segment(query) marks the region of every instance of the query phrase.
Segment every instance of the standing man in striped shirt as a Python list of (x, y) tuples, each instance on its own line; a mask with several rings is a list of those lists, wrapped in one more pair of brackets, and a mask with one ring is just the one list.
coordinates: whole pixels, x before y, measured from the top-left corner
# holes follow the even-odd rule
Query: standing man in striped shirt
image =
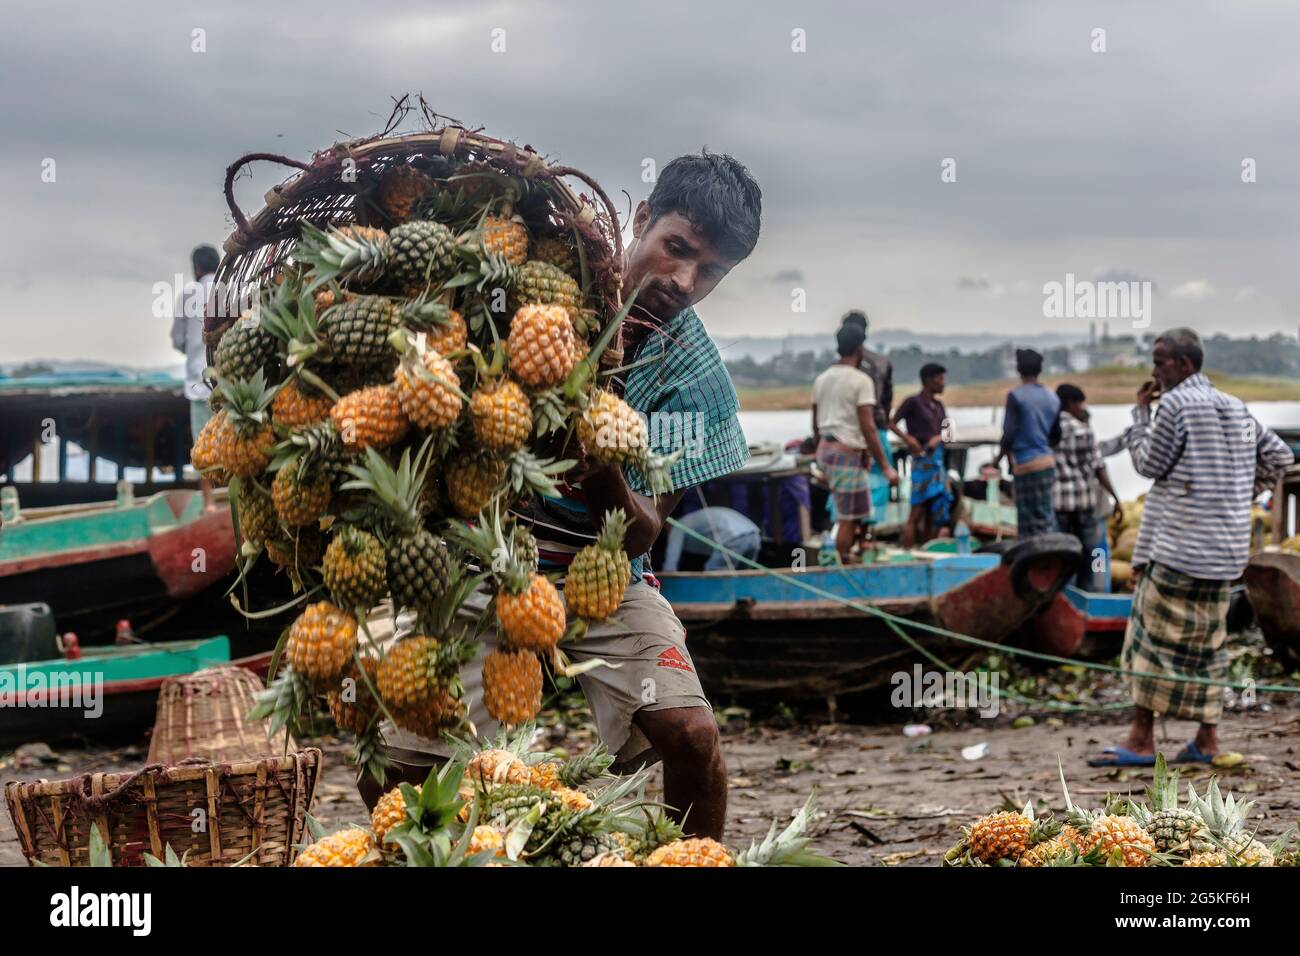
[[(1132, 564), (1140, 575), (1123, 648), (1122, 666), (1135, 673), (1127, 678), (1136, 709), (1126, 744), (1109, 748), (1088, 762), (1094, 766), (1154, 764), (1154, 714), (1199, 721), (1200, 729), (1174, 759), (1178, 762), (1209, 762), (1218, 750), (1216, 727), (1222, 713), (1222, 687), (1168, 679), (1188, 677), (1221, 680), (1227, 675), (1225, 644), (1229, 584), (1243, 573), (1249, 557), (1250, 511), (1255, 493), (1295, 460), (1291, 451), (1273, 432), (1263, 427), (1238, 399), (1216, 389), (1202, 372), (1203, 349), (1196, 331), (1176, 327), (1153, 342), (1154, 378), (1140, 388), (1127, 441), (1136, 472), (1155, 481), (1146, 501)], [(1150, 404), (1159, 395), (1161, 404), (1153, 418)]]
[[(652, 497), (639, 471), (581, 461), (566, 477), (557, 498), (534, 498), (520, 518), (531, 525), (544, 569), (563, 569), (579, 548), (594, 541), (606, 513), (619, 508), (632, 519), (623, 545), (632, 559), (633, 577), (619, 608), (605, 621), (592, 623), (582, 640), (564, 647), (574, 664), (599, 658), (614, 666), (599, 666), (578, 676), (603, 742), (622, 771), (662, 760), (665, 802), (690, 835), (722, 838), (728, 785), (716, 720), (686, 647), (685, 630), (649, 573), (646, 556), (685, 490), (735, 471), (748, 459), (748, 446), (738, 420), (738, 397), (718, 350), (693, 307), (756, 247), (760, 229), (762, 192), (744, 165), (730, 156), (705, 153), (679, 157), (663, 168), (649, 198), (638, 205), (623, 270), (623, 296), (641, 287), (624, 328), (624, 373), (613, 383), (630, 406), (648, 419), (651, 452), (683, 452), (671, 469), (673, 493)], [(449, 750), (441, 744), (385, 724), (383, 731), (391, 778), (418, 783)], [(470, 717), (480, 736), (492, 736), (496, 728), (482, 704), (481, 661), (495, 637), (489, 628), (479, 658), (461, 671)], [(369, 806), (382, 793), (368, 778), (359, 785)], [(478, 592), (464, 606), (473, 614), (486, 606), (487, 592)], [(372, 618), (369, 625), (372, 635), (385, 624)]]

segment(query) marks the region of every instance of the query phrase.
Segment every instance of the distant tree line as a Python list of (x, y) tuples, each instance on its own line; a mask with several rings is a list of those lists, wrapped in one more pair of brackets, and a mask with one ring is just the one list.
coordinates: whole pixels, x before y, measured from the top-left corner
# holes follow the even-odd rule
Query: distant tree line
[[(1300, 374), (1300, 345), (1295, 338), (1277, 333), (1266, 338), (1255, 337), (1236, 339), (1220, 334), (1204, 339), (1207, 369), (1233, 375), (1281, 377)], [(974, 382), (1002, 380), (1013, 375), (1013, 341), (1007, 341), (982, 352), (926, 351), (915, 345), (885, 351), (894, 365), (894, 381), (905, 384), (918, 381), (920, 367), (927, 363), (936, 362), (947, 367), (949, 382)], [(737, 385), (745, 386), (805, 385), (838, 358), (832, 348), (817, 352), (810, 350), (779, 354), (761, 362), (748, 355), (727, 361), (727, 366)], [(1048, 374), (1071, 370), (1071, 347), (1057, 347), (1044, 350), (1044, 364)], [(1147, 352), (1154, 336), (1147, 333), (1140, 344), (1131, 337), (1110, 340), (1112, 344), (1132, 344), (1134, 351)]]

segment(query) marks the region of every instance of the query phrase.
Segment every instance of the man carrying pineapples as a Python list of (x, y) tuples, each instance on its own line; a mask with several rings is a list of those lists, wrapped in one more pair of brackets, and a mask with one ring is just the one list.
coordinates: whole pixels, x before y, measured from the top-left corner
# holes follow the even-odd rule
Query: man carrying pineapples
[[(681, 453), (670, 466), (671, 494), (653, 495), (642, 470), (630, 468), (604, 446), (606, 432), (646, 431), (638, 416), (628, 417), (621, 403), (590, 411), (577, 467), (566, 475), (560, 498), (533, 498), (526, 513), (545, 570), (574, 566), (564, 590), (572, 614), (582, 602), (582, 617), (594, 619), (582, 640), (564, 647), (574, 664), (599, 659), (608, 662), (578, 676), (604, 743), (622, 768), (663, 760), (664, 801), (684, 814), (687, 833), (720, 839), (725, 819), (727, 781), (716, 722), (686, 647), (685, 630), (655, 586), (644, 558), (685, 490), (738, 469), (749, 455), (737, 417), (738, 397), (720, 356), (693, 307), (756, 247), (760, 227), (761, 191), (745, 167), (731, 157), (706, 153), (680, 157), (665, 166), (650, 196), (637, 207), (623, 271), (624, 298), (640, 289), (623, 330), (625, 372), (619, 375), (623, 403), (653, 423), (648, 435), (655, 454)], [(397, 728), (384, 728), (391, 776), (417, 783), (446, 751), (436, 742)], [(501, 714), (510, 701), (485, 701), (479, 660), (461, 671), (470, 718), (481, 736), (495, 731), (488, 710)], [(630, 560), (630, 582), (617, 607), (601, 609), (601, 570), (618, 551), (619, 536)], [(510, 667), (509, 651), (495, 650), (491, 631), (485, 635), (483, 668)], [(657, 415), (692, 424), (690, 429), (653, 427)], [(657, 447), (659, 440), (681, 438), (687, 430), (688, 448)], [(368, 781), (360, 786), (371, 806), (381, 790)]]

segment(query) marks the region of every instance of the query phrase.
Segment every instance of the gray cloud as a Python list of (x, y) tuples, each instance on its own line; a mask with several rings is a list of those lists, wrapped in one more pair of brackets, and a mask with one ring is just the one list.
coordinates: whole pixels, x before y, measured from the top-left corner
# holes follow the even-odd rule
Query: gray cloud
[(964, 290), (988, 290), (992, 285), (988, 279), (982, 278), (961, 277), (956, 282), (956, 288)]
[(777, 271), (768, 277), (768, 281), (774, 284), (781, 285), (786, 285), (803, 282), (806, 279), (803, 270), (795, 268), (790, 268)]
[(1126, 283), (1133, 282), (1150, 282), (1152, 292), (1159, 292), (1159, 285), (1153, 280), (1136, 272), (1112, 268), (1094, 277), (1094, 281), (1099, 283), (1106, 282)]
[[(0, 286), (7, 294), (3, 342), (7, 361), (62, 351), (151, 366), (172, 361), (165, 330), (149, 317), (149, 279), (169, 281), (197, 242), (220, 243), (232, 226), (219, 189), (226, 164), (245, 151), (268, 150), (303, 158), (343, 136), (365, 135), (382, 126), (392, 94), (422, 90), (435, 108), (588, 170), (615, 197), (645, 198), (641, 164), (707, 146), (741, 157), (763, 185), (765, 222), (758, 249), (699, 310), (718, 334), (782, 334), (793, 326), (832, 329), (847, 304), (866, 307), (876, 328), (1004, 332), (1042, 326), (1041, 295), (974, 296), (953, 275), (1010, 288), (1021, 277), (1087, 276), (1108, 262), (1134, 262), (1176, 286), (1194, 277), (1219, 290), (1255, 289), (1249, 298), (1173, 299), (1154, 321), (1243, 334), (1292, 330), (1300, 196), (1287, 177), (1300, 155), (1290, 118), (1300, 112), (1300, 62), (1292, 54), (1300, 10), (1281, 4), (1187, 6), (1174, 0), (1102, 8), (1084, 17), (1067, 5), (937, 2), (924, 17), (898, 4), (838, 1), (797, 6), (766, 0), (709, 4), (664, 0), (656, 5), (390, 0), (263, 4), (118, 4), (76, 0), (7, 21), (5, 67), (24, 82), (0, 84), (0, 178), (6, 188)], [(237, 190), (250, 212), (287, 171), (261, 163)], [(789, 296), (771, 277), (797, 271), (808, 298), (809, 315), (794, 317)], [(1090, 30), (1106, 27), (1109, 53), (1089, 52)], [(1258, 183), (1241, 182), (1241, 160), (1258, 162)], [(58, 162), (57, 183), (39, 180), (45, 156)], [(506, 53), (491, 52), (491, 30), (505, 29)], [(807, 53), (791, 52), (794, 28), (806, 30)], [(944, 158), (956, 160), (956, 182), (939, 181)], [(194, 29), (206, 30), (207, 53), (190, 51)]]

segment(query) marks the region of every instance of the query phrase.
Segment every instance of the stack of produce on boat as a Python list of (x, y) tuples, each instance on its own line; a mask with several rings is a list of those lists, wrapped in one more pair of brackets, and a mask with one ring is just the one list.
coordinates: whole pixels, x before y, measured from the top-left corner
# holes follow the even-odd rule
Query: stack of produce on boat
[(1050, 813), (1036, 814), (1031, 803), (1022, 810), (1003, 810), (987, 813), (963, 830), (963, 836), (944, 858), (944, 866), (1059, 867), (1132, 867), (1155, 866), (1208, 867), (1300, 866), (1300, 826), (1294, 826), (1269, 846), (1259, 839), (1249, 815), (1255, 801), (1242, 801), (1222, 791), (1216, 778), (1212, 778), (1201, 794), (1188, 782), (1185, 802), (1180, 800), (1178, 771), (1169, 771), (1162, 755), (1157, 757), (1152, 785), (1146, 789), (1145, 801), (1106, 795), (1103, 807), (1089, 810), (1072, 803), (1062, 770), (1061, 781), (1065, 804), (1063, 820)]
[(431, 866), (696, 867), (791, 866), (833, 866), (838, 864), (812, 851), (806, 831), (815, 811), (812, 796), (780, 833), (775, 821), (763, 839), (738, 852), (710, 838), (687, 837), (659, 806), (646, 800), (646, 771), (622, 777), (607, 774), (612, 758), (600, 749), (567, 759), (548, 753), (527, 751), (534, 729), (527, 724), (509, 737), (502, 735), (487, 748), (462, 742), (455, 758), (442, 769), (435, 769), (421, 786), (402, 784), (383, 795), (372, 812), (371, 828), (351, 827), (328, 835), (318, 831), (316, 840), (297, 856), (295, 867)]

